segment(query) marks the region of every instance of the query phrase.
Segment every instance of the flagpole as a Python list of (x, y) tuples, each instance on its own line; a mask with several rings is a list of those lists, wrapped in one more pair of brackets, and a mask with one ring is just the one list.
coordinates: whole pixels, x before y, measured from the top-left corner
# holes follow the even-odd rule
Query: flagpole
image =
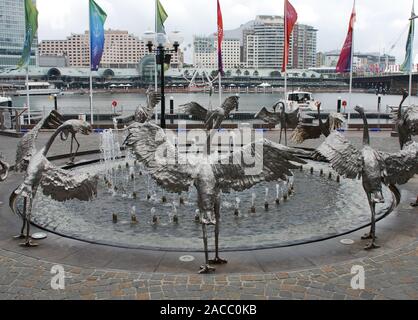
[(26, 100), (28, 116), (28, 123), (30, 126), (31, 122), (31, 113), (30, 102), (29, 85), (29, 63), (26, 67)]
[(90, 108), (90, 113), (91, 120), (90, 122), (92, 126), (94, 123), (93, 101), (93, 88), (92, 69), (92, 50), (91, 43), (92, 45), (91, 34), (91, 21), (90, 2), (89, 5), (89, 49), (90, 47), (89, 66), (90, 71), (89, 80), (89, 85)]
[(284, 65), (284, 96), (285, 110), (287, 107), (287, 65), (286, 61), (288, 56), (288, 52), (287, 33), (287, 17), (286, 6), (286, 2), (285, 0), (284, 15), (284, 50), (285, 50), (283, 66)]
[(219, 75), (218, 79), (219, 85), (219, 104), (221, 107), (222, 103), (222, 75), (221, 71), (219, 71)]
[[(155, 54), (155, 92), (157, 92), (158, 88), (158, 72), (157, 61), (157, 57)], [(157, 0), (155, 0), (155, 37), (157, 37), (158, 28), (157, 25), (158, 24), (157, 19), (158, 9)]]
[[(414, 48), (413, 44), (414, 42), (414, 38), (415, 28), (413, 24), (413, 31), (411, 37), (411, 42), (410, 47), (411, 45), (410, 62), (409, 83), (409, 96), (408, 100), (409, 106), (411, 106), (412, 88), (413, 73), (414, 61), (413, 52), (414, 54)], [(413, 3), (413, 10), (412, 10), (414, 13), (414, 0)], [(414, 22), (415, 21), (411, 20), (411, 23), (414, 24)], [(412, 18), (414, 18), (413, 15)]]
[[(349, 128), (351, 120), (351, 112), (352, 92), (353, 74), (354, 54), (355, 46), (354, 48), (355, 31), (354, 24), (352, 21), (352, 17), (350, 17), (350, 23), (353, 23), (352, 28), (352, 39), (351, 48), (350, 67), (350, 73), (349, 90), (348, 109), (347, 132)], [(355, 11), (355, 7), (356, 1), (354, 0), (353, 9), (354, 7), (353, 11)]]

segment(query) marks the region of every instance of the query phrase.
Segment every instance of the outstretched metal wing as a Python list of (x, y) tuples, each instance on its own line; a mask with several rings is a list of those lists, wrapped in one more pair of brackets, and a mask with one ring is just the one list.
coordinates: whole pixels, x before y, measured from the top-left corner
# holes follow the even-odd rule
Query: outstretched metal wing
[(38, 122), (38, 124), (21, 139), (18, 144), (16, 154), (16, 160), (15, 171), (22, 172), (26, 171), (29, 162), (31, 157), (36, 153), (36, 148), (35, 143), (39, 133), (40, 129), (57, 129), (63, 122), (63, 118), (57, 111), (53, 110), (45, 117)]
[(386, 184), (404, 184), (408, 182), (415, 174), (418, 174), (418, 143), (412, 142), (406, 145), (403, 150), (397, 153), (391, 153), (378, 152), (382, 160), (382, 167), (385, 168), (383, 177)]
[(276, 125), (280, 123), (280, 113), (274, 113), (270, 112), (264, 107), (255, 115), (255, 119), (258, 119), (263, 121), (267, 123)]
[(417, 106), (413, 106), (406, 109), (403, 114), (403, 121), (407, 128), (409, 133), (413, 136), (414, 136), (418, 135), (418, 108)]
[(343, 114), (339, 113), (330, 113), (330, 114), (327, 120), (327, 126), (331, 132), (335, 130), (341, 129), (346, 120)]
[(330, 161), (332, 168), (337, 171), (341, 175), (353, 179), (357, 178), (360, 174), (362, 170), (363, 166), (363, 158), (362, 153), (347, 140), (341, 133), (337, 132), (333, 132), (317, 150), (317, 154), (321, 155)]
[(77, 199), (81, 201), (91, 201), (97, 194), (98, 176), (93, 176), (89, 174), (81, 174), (79, 173), (75, 174), (70, 171), (67, 171), (56, 167), (50, 163), (47, 164), (43, 172), (40, 185), (44, 194), (50, 196), (54, 200), (62, 202), (73, 199)]
[(306, 162), (293, 154), (299, 151), (265, 139), (247, 145), (235, 152), (231, 155), (220, 159), (220, 163), (211, 165), (219, 187), (226, 192), (232, 189), (236, 191), (242, 191), (248, 189), (261, 182), (266, 181), (287, 180), (287, 178), (294, 175), (290, 170), (301, 167), (295, 163), (306, 164)]
[(3, 161), (2, 160), (2, 156), (0, 153), (0, 182), (5, 181), (7, 179), (10, 167), (8, 163)]
[(196, 118), (201, 121), (206, 121), (208, 114), (208, 110), (196, 102), (191, 102), (184, 105), (182, 105), (177, 108), (177, 112), (183, 114), (190, 115)]
[(225, 117), (229, 117), (229, 115), (233, 110), (237, 110), (239, 105), (239, 97), (237, 96), (230, 96), (232, 97), (228, 97), (224, 102), (221, 107), (225, 112)]
[(158, 126), (151, 123), (143, 123), (145, 124), (133, 123), (128, 129), (128, 135), (124, 144), (133, 151), (139, 161), (143, 163), (147, 168), (149, 173), (158, 184), (169, 192), (178, 193), (188, 191), (193, 181), (192, 175), (186, 164), (179, 159), (176, 147), (168, 140), (164, 131)]
[(149, 121), (152, 117), (156, 106), (161, 100), (161, 94), (158, 93), (154, 91), (148, 90), (146, 94), (147, 96), (147, 105), (144, 107), (140, 106), (136, 109), (134, 117), (134, 121), (141, 123), (143, 123)]
[(294, 131), (291, 137), (291, 139), (294, 143), (301, 144), (306, 140), (313, 139), (317, 139), (321, 137), (322, 133), (320, 126), (319, 126), (315, 124), (311, 124), (299, 123), (295, 130)]
[(289, 128), (293, 129), (297, 127), (299, 123), (300, 115), (299, 108), (296, 108), (294, 111), (288, 112), (285, 113), (286, 121), (287, 128)]

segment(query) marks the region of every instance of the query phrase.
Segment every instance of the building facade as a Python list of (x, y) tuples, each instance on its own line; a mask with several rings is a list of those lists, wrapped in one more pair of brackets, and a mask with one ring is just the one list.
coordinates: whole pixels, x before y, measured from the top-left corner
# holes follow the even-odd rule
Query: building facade
[[(193, 41), (194, 45), (193, 64), (196, 66), (204, 68), (210, 68), (216, 70), (218, 67), (218, 44), (216, 36), (212, 35), (213, 36), (195, 36)], [(239, 39), (230, 39), (224, 38), (222, 45), (222, 53), (223, 65), (225, 69), (240, 68), (241, 66), (241, 44)]]
[[(116, 30), (105, 30), (105, 45), (101, 63), (101, 68), (135, 68), (143, 57), (148, 54), (148, 49), (144, 41), (126, 31)], [(39, 48), (39, 55), (56, 56), (66, 55), (69, 67), (89, 67), (90, 54), (89, 41), (89, 32), (87, 31), (83, 34), (74, 34), (64, 40), (45, 40), (40, 43)], [(183, 54), (179, 48), (179, 52), (172, 55), (171, 66), (175, 68), (181, 68), (183, 64)]]
[[(0, 69), (14, 67), (16, 66), (22, 54), (25, 37), (25, 15), (24, 0), (0, 0)], [(36, 34), (32, 46), (30, 65), (36, 65), (36, 55), (38, 39)], [(37, 0), (32, 0), (35, 5)]]
[[(243, 39), (244, 61), (247, 68), (281, 68), (283, 63), (284, 47), (284, 20), (282, 16), (261, 15), (256, 17), (253, 25), (249, 28), (243, 31)], [(296, 24), (290, 40), (288, 68), (299, 69), (305, 69), (316, 66), (317, 30), (313, 27), (306, 25)]]

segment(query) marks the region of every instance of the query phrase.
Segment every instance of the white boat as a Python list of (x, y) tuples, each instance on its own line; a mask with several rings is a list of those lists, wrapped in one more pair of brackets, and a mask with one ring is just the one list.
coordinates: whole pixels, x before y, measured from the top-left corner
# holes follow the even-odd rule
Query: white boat
[[(58, 94), (61, 92), (60, 90), (55, 88), (55, 86), (47, 82), (29, 82), (29, 94), (32, 95), (49, 95)], [(16, 95), (21, 95), (19, 96), (27, 95), (27, 91), (26, 89), (24, 90), (18, 90), (16, 91)]]
[(11, 98), (9, 97), (4, 97), (0, 96), (0, 107), (4, 107), (6, 106), (7, 108), (9, 101), (11, 101)]
[(294, 110), (298, 108), (302, 111), (308, 111), (306, 112), (312, 111), (314, 112), (318, 110), (315, 104), (316, 100), (314, 100), (312, 93), (308, 92), (300, 91), (295, 91), (293, 92), (288, 92), (287, 95), (287, 103), (288, 107), (292, 110)]

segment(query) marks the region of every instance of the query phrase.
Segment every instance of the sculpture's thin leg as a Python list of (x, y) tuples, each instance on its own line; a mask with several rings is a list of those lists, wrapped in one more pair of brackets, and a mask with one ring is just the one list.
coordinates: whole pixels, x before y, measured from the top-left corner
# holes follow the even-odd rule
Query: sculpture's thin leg
[(283, 128), (281, 125), (280, 129), (280, 133), (279, 144), (281, 144), (282, 138), (282, 134)]
[(37, 244), (32, 242), (30, 236), (30, 230), (31, 214), (33, 201), (32, 203), (32, 197), (30, 197), (29, 200), (29, 204), (27, 209), (26, 228), (26, 239), (25, 243), (22, 243), (21, 246), (30, 247), (35, 247), (39, 245)]
[(212, 264), (226, 264), (228, 260), (221, 259), (219, 256), (219, 234), (220, 214), (220, 201), (219, 197), (216, 198), (214, 207), (216, 223), (215, 226), (215, 259), (209, 261), (211, 265)]
[[(372, 239), (372, 227), (371, 225), (370, 232), (364, 235), (361, 239), (363, 240)], [(372, 203), (371, 196), (368, 194), (367, 194), (369, 206), (372, 217), (372, 221), (373, 223)]]
[(375, 208), (376, 204), (374, 202), (370, 201), (369, 202), (372, 216), (371, 223), (371, 228), (369, 237), (363, 237), (366, 238), (371, 239), (371, 242), (364, 248), (367, 250), (369, 250), (379, 248), (379, 246), (375, 243), (376, 239), (376, 215)]
[(17, 239), (25, 239), (25, 235), (24, 232), (26, 224), (27, 203), (27, 197), (24, 197), (23, 211), (23, 215), (22, 218), (23, 222), (21, 230), (20, 235), (15, 236), (14, 238)]
[(284, 131), (285, 137), (285, 145), (287, 146), (288, 145), (287, 140), (287, 128), (286, 126)]
[(215, 271), (215, 269), (209, 265), (209, 259), (208, 254), (209, 256), (208, 249), (208, 243), (207, 234), (206, 223), (203, 221), (201, 221), (202, 225), (203, 237), (204, 246), (205, 256), (205, 264), (201, 266), (199, 273), (202, 274), (210, 273)]

